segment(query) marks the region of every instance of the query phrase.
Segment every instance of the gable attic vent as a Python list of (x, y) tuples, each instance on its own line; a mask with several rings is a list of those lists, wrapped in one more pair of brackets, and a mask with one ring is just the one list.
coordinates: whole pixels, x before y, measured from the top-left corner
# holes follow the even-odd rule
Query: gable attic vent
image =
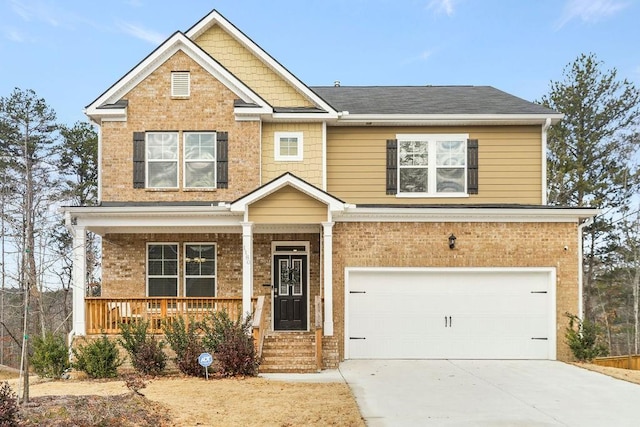
[(171, 72), (171, 96), (176, 97), (188, 97), (190, 94), (190, 72)]

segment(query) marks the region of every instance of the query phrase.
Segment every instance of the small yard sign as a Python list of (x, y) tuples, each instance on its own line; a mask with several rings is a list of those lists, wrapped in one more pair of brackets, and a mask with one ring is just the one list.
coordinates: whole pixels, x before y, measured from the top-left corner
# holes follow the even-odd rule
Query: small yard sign
[(198, 358), (198, 363), (205, 368), (206, 379), (208, 380), (208, 367), (212, 364), (213, 360), (213, 356), (209, 353), (205, 352), (206, 353), (201, 353)]

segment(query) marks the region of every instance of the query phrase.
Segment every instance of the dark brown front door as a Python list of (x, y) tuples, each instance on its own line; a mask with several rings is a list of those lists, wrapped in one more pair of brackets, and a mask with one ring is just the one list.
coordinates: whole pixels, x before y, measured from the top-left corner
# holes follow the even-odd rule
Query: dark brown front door
[(274, 330), (307, 330), (307, 254), (296, 254), (294, 255), (274, 255), (273, 269), (274, 289)]

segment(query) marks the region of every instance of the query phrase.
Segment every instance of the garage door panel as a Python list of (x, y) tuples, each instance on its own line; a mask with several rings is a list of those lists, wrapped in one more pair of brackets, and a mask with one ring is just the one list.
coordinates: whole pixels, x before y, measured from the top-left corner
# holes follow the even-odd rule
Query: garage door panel
[(548, 337), (551, 312), (549, 293), (549, 271), (538, 272), (457, 270), (419, 271), (372, 271), (352, 272), (349, 277), (347, 346), (351, 358), (548, 358), (550, 343)]

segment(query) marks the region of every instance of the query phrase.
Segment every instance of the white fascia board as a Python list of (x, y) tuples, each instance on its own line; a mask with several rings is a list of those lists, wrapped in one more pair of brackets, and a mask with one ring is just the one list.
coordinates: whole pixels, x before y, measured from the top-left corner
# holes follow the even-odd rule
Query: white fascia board
[(93, 109), (94, 112), (91, 115), (86, 108), (84, 113), (92, 119), (95, 123), (99, 124), (104, 121), (127, 121), (127, 107), (122, 108), (98, 109)]
[(178, 229), (182, 227), (240, 227), (242, 215), (232, 214), (226, 206), (175, 206), (169, 207), (165, 206), (159, 207), (64, 207), (60, 210), (65, 214), (68, 224), (84, 227), (91, 229), (95, 228), (104, 229), (117, 229), (134, 228), (141, 231), (152, 228), (171, 228)]
[(286, 186), (290, 186), (319, 201), (326, 204), (331, 212), (338, 212), (343, 211), (347, 206), (342, 202), (313, 186), (289, 174), (286, 174), (267, 184), (255, 191), (231, 204), (230, 207), (231, 212), (245, 212), (249, 205), (273, 193)]
[(471, 207), (437, 208), (422, 207), (418, 208), (394, 208), (390, 207), (378, 208), (364, 208), (354, 207), (335, 214), (332, 219), (337, 222), (577, 222), (599, 215), (600, 210), (587, 208), (581, 209), (569, 208), (565, 209), (555, 208), (483, 208)]
[(313, 120), (321, 121), (325, 121), (339, 118), (337, 112), (310, 113), (288, 113), (273, 113), (271, 119), (267, 121), (285, 121), (289, 122), (294, 121), (315, 121)]
[(414, 114), (342, 114), (333, 124), (337, 125), (372, 124), (397, 124), (418, 125), (528, 125), (540, 125), (545, 123), (547, 119), (550, 119), (552, 124), (559, 122), (564, 116), (563, 114), (543, 115), (537, 114), (436, 114), (432, 115)]
[(241, 31), (215, 10), (214, 10), (193, 27), (187, 31), (186, 35), (192, 40), (194, 40), (216, 23), (263, 62), (272, 70), (300, 92), (309, 100), (324, 110), (331, 113), (337, 113), (333, 108), (314, 92), (310, 89), (295, 76), (261, 48)]
[(181, 33), (176, 33), (158, 48), (86, 108), (85, 113), (92, 118), (104, 114), (105, 109), (97, 108), (105, 104), (112, 104), (119, 100), (128, 92), (145, 79), (175, 53), (181, 50), (206, 70), (228, 88), (243, 101), (256, 104), (266, 111), (271, 111), (271, 107), (258, 95), (217, 62), (208, 55), (191, 40)]

